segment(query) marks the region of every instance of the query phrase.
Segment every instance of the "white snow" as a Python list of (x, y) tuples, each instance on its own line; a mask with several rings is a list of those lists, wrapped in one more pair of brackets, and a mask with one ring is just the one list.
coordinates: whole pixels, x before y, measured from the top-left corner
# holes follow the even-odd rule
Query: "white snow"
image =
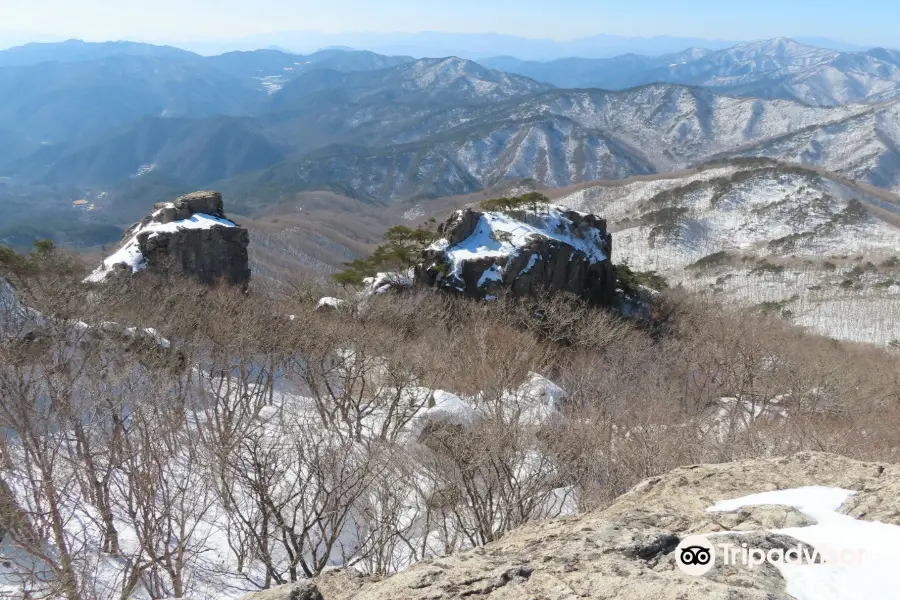
[[(152, 238), (157, 233), (170, 233), (190, 229), (210, 229), (216, 227), (233, 227), (237, 226), (232, 221), (208, 214), (197, 213), (186, 219), (164, 224), (156, 222), (151, 222), (147, 224), (139, 224), (129, 231), (130, 237), (118, 250), (104, 260), (102, 264), (89, 275), (84, 281), (93, 283), (102, 282), (117, 264), (125, 264), (133, 273), (146, 268), (146, 261), (139, 249), (138, 234), (150, 232)], [(153, 216), (157, 216), (158, 211)]]
[(413, 439), (417, 439), (429, 423), (437, 423), (455, 425), (469, 425), (475, 420), (475, 413), (474, 409), (457, 396), (441, 390), (435, 390), (432, 395), (434, 405), (419, 412), (410, 425), (410, 432)]
[(363, 281), (365, 289), (362, 295), (366, 297), (373, 295), (379, 295), (389, 292), (392, 288), (401, 287), (409, 287), (413, 284), (411, 273), (381, 272), (372, 277), (365, 278)]
[[(255, 77), (253, 78), (259, 81), (262, 88), (268, 95), (273, 95), (283, 88), (285, 80), (283, 75), (271, 75), (273, 76)], [(288, 71), (292, 69), (284, 69)]]
[[(316, 306), (316, 310), (326, 307), (336, 308), (334, 309), (340, 308), (345, 305), (345, 301), (337, 298), (331, 297), (322, 297), (318, 302)], [(295, 320), (292, 317), (291, 320)]]
[(518, 417), (521, 421), (534, 425), (539, 425), (562, 413), (563, 402), (567, 396), (566, 392), (552, 381), (536, 373), (531, 372), (529, 379), (516, 390), (506, 395), (505, 402), (508, 409), (514, 409), (520, 413)]
[[(881, 265), (900, 248), (900, 228), (896, 227), (899, 206), (858, 187), (812, 172), (775, 172), (769, 167), (741, 167), (733, 165), (700, 170), (683, 176), (591, 186), (555, 200), (562, 205), (604, 216), (613, 232), (616, 262), (626, 262), (635, 269), (659, 271), (673, 286), (682, 285), (694, 293), (711, 296), (715, 302), (749, 307), (773, 306), (787, 320), (832, 338), (887, 345), (898, 338), (895, 322), (900, 314), (900, 288), (891, 284), (900, 279), (900, 268)], [(641, 215), (670, 205), (685, 210), (671, 231), (650, 241), (654, 223), (641, 220)], [(727, 252), (734, 259), (722, 265), (705, 268), (691, 268), (692, 263), (718, 252)], [(841, 221), (840, 216), (856, 200), (873, 213), (859, 220)], [(840, 287), (854, 268), (870, 261), (876, 266), (865, 273), (854, 288)], [(761, 272), (755, 268), (763, 259), (783, 266), (783, 272)], [(833, 270), (824, 269), (825, 260), (837, 265)], [(715, 186), (724, 184), (724, 189), (718, 194)]]
[(895, 525), (858, 520), (839, 512), (842, 505), (857, 492), (838, 488), (813, 486), (762, 493), (716, 503), (709, 511), (731, 511), (745, 506), (768, 505), (792, 506), (807, 516), (818, 521), (816, 525), (776, 530), (773, 532), (790, 536), (810, 545), (825, 555), (828, 551), (846, 551), (856, 553), (860, 564), (777, 564), (786, 581), (786, 591), (799, 600), (893, 600), (897, 598), (900, 581), (900, 527)]
[[(571, 246), (584, 254), (593, 262), (600, 262), (607, 259), (607, 246), (597, 230), (588, 230), (586, 237), (575, 232), (572, 221), (564, 216), (565, 209), (553, 205), (532, 210), (515, 211), (524, 215), (524, 221), (502, 212), (489, 212), (483, 214), (473, 234), (458, 244), (450, 246), (447, 239), (438, 240), (430, 249), (444, 250), (451, 266), (451, 275), (461, 277), (463, 264), (467, 261), (489, 258), (504, 259), (506, 264), (520, 253), (523, 248), (536, 238), (549, 238)], [(505, 265), (499, 265), (486, 272), (479, 284), (501, 279)]]
[(799, 510), (808, 516), (818, 519), (818, 515), (835, 513), (855, 492), (837, 488), (811, 486), (800, 488), (774, 491), (755, 494), (731, 500), (720, 501), (708, 509), (709, 512), (722, 512), (731, 511), (750, 506), (777, 505), (791, 506)]

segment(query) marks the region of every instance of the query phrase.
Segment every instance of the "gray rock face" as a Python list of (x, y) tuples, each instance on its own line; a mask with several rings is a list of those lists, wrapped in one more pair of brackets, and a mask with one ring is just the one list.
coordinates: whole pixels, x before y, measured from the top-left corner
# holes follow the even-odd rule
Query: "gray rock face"
[(231, 228), (218, 227), (210, 229), (191, 229), (169, 233), (140, 233), (137, 237), (141, 253), (146, 259), (150, 269), (174, 269), (197, 279), (203, 283), (210, 284), (223, 280), (233, 285), (244, 285), (248, 283), (251, 275), (248, 256), (249, 234), (246, 229), (237, 227)]
[[(532, 296), (542, 292), (567, 292), (581, 297), (596, 305), (612, 304), (616, 287), (615, 272), (611, 261), (612, 241), (604, 220), (593, 215), (553, 207), (536, 211), (512, 211), (496, 219), (471, 209), (456, 213), (437, 230), (443, 241), (439, 248), (425, 250), (422, 262), (415, 270), (415, 284), (456, 291), (470, 297), (483, 298), (505, 290), (517, 296)], [(495, 222), (506, 227), (509, 220), (522, 222), (530, 234), (523, 236), (495, 227)], [(460, 253), (457, 249), (479, 247), (482, 241), (492, 245), (488, 252)]]

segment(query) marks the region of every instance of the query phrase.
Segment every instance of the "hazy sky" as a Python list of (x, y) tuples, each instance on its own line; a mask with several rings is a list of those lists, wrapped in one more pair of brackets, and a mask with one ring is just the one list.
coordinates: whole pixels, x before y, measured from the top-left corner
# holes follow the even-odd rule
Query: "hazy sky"
[(425, 30), (455, 32), (496, 32), (561, 40), (601, 33), (634, 36), (666, 35), (740, 40), (785, 36), (824, 36), (862, 44), (897, 46), (900, 41), (900, 2), (896, 0), (613, 0), (137, 0), (0, 0), (0, 33), (78, 37), (90, 40), (133, 39), (152, 41), (231, 38), (245, 35), (288, 30), (413, 32)]

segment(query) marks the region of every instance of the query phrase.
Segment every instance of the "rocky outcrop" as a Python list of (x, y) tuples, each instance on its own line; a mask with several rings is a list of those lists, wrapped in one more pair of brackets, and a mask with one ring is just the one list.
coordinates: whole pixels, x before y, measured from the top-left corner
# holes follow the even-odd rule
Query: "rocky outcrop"
[(188, 219), (195, 214), (205, 214), (218, 217), (225, 218), (222, 196), (218, 192), (200, 191), (180, 197), (173, 202), (165, 202), (154, 204), (154, 212), (151, 216), (150, 220), (164, 224)]
[(611, 261), (612, 241), (604, 220), (595, 216), (552, 206), (541, 206), (535, 209), (498, 212), (459, 211), (438, 229), (440, 239), (424, 252), (422, 263), (415, 270), (416, 284), (454, 291), (474, 298), (488, 298), (503, 291), (519, 296), (529, 296), (544, 292), (567, 292), (581, 297), (596, 305), (612, 304), (616, 287), (614, 270)]
[(15, 287), (6, 279), (0, 277), (0, 335), (15, 337), (20, 337), (33, 330), (43, 322), (43, 315), (27, 306), (22, 301)]
[(225, 217), (221, 194), (214, 192), (196, 192), (179, 198), (174, 201), (156, 204), (151, 214), (126, 232), (118, 250), (104, 261), (85, 281), (100, 282), (115, 274), (133, 273), (144, 269), (181, 273), (207, 284), (223, 281), (233, 285), (246, 286), (251, 276), (248, 251), (249, 232)]
[(339, 575), (329, 574), (320, 579), (324, 600), (449, 600), (475, 597), (502, 600), (524, 599), (571, 600), (582, 598), (634, 600), (650, 598), (668, 600), (791, 600), (782, 571), (768, 563), (750, 570), (743, 565), (727, 564), (717, 555), (714, 567), (702, 577), (681, 572), (676, 563), (677, 546), (689, 535), (716, 534), (717, 543), (745, 544), (762, 550), (802, 548), (812, 553), (815, 549), (789, 535), (768, 529), (815, 526), (816, 521), (789, 506), (761, 505), (714, 513), (706, 510), (721, 500), (745, 497), (750, 494), (812, 486), (836, 487), (854, 491), (840, 511), (855, 518), (900, 525), (900, 467), (867, 463), (821, 453), (804, 453), (786, 458), (686, 467), (643, 482), (606, 509), (581, 516), (527, 525), (496, 542), (469, 552), (418, 564), (406, 571), (381, 581), (355, 578), (343, 581)]

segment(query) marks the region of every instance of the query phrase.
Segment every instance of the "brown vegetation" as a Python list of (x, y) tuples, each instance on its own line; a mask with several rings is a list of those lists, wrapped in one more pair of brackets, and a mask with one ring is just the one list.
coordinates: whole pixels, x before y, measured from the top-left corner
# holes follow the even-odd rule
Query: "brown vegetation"
[[(331, 562), (354, 562), (373, 574), (392, 573), (413, 561), (489, 542), (527, 521), (557, 516), (570, 499), (583, 511), (605, 506), (640, 480), (684, 465), (821, 450), (864, 459), (893, 461), (900, 444), (896, 423), (900, 386), (897, 354), (810, 336), (767, 316), (725, 310), (672, 293), (655, 312), (663, 318), (652, 327), (638, 326), (565, 297), (478, 303), (425, 290), (370, 298), (360, 310), (314, 311), (318, 296), (343, 292), (301, 280), (269, 290), (258, 286), (249, 294), (141, 275), (127, 288), (84, 289), (71, 259), (51, 248), (8, 277), (44, 318), (41, 323), (4, 330), (0, 350), (0, 484), (17, 481), (17, 514), (0, 516), (0, 524), (27, 520), (34, 534), (15, 537), (47, 570), (33, 577), (52, 580), (69, 600), (95, 599), (92, 568), (98, 557), (87, 529), (98, 530), (103, 553), (125, 566), (116, 596), (125, 599), (141, 584), (157, 597), (189, 595), (198, 578), (189, 576), (211, 544), (205, 521), (221, 521), (238, 570), (252, 587), (265, 587), (320, 573)], [(476, 399), (473, 423), (433, 428), (410, 440), (405, 433), (437, 389)], [(555, 382), (568, 393), (561, 415), (537, 421), (525, 416), (531, 399), (517, 395), (534, 372)], [(121, 544), (119, 528), (135, 531), (135, 543)], [(171, 342), (162, 347), (147, 327)], [(352, 546), (341, 532), (354, 531)]]

